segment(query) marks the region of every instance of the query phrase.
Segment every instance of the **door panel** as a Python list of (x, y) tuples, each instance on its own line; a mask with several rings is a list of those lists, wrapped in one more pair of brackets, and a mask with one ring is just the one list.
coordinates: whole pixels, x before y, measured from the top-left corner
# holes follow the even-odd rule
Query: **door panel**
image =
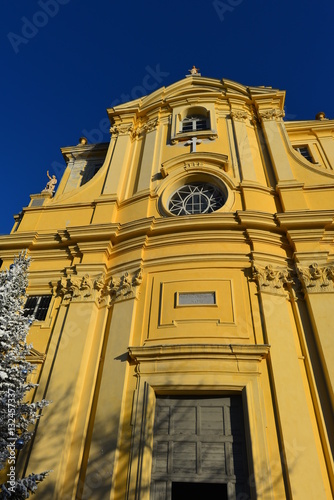
[(192, 497), (192, 487), (196, 492), (205, 491), (210, 500), (215, 498), (232, 500), (236, 495), (236, 491), (249, 494), (247, 483), (248, 473), (246, 455), (242, 403), (240, 396), (220, 397), (165, 397), (157, 397), (155, 419), (152, 476), (151, 500), (176, 500), (182, 497), (183, 490)]

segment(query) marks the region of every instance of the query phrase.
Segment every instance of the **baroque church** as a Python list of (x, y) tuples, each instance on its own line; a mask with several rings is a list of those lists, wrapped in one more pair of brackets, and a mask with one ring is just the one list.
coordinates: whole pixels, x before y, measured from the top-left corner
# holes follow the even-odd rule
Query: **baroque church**
[(89, 144), (83, 136), (77, 145), (61, 148), (67, 168), (60, 180), (51, 175), (46, 190), (30, 196), (31, 201), (16, 218), (11, 234), (0, 237), (0, 255), (5, 269), (20, 251), (27, 249), (31, 262), (26, 310), (36, 315), (27, 340), (34, 345), (29, 359), (37, 366), (31, 381), (39, 384), (34, 397), (53, 401), (41, 418), (30, 446), (19, 453), (18, 462), (22, 475), (49, 469), (53, 471), (38, 487), (36, 499), (87, 500), (269, 499), (320, 500), (333, 498), (334, 396), (334, 341), (332, 313), (334, 300), (334, 122), (321, 111), (313, 120), (284, 121), (285, 92), (271, 87), (249, 87), (233, 81), (203, 77), (195, 66), (187, 77), (146, 96), (108, 109), (111, 137), (108, 143)]

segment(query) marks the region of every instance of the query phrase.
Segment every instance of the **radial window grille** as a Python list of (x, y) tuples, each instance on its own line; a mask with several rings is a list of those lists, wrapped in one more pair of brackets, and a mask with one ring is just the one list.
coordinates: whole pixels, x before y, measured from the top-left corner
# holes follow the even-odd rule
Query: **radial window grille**
[(216, 211), (224, 205), (225, 201), (225, 197), (222, 191), (214, 185), (207, 183), (193, 183), (182, 186), (170, 198), (168, 207), (170, 212), (174, 215), (189, 215), (210, 213)]

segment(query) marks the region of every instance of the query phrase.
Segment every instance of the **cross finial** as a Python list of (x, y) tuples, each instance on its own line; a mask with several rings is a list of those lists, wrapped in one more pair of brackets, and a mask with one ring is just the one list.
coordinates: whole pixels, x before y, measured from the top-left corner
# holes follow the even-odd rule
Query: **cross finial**
[(197, 139), (197, 137), (192, 137), (191, 139), (186, 142), (185, 141), (185, 145), (190, 145), (191, 147), (191, 153), (196, 152), (196, 145), (201, 143), (202, 141)]

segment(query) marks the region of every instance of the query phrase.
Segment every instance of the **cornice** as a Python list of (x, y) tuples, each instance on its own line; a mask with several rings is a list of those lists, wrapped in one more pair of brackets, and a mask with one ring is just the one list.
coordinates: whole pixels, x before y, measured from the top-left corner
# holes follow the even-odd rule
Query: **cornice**
[(31, 246), (38, 236), (38, 231), (30, 231), (28, 232), (18, 232), (12, 233), (8, 235), (0, 235), (0, 247), (3, 254), (6, 249), (12, 254), (13, 249), (20, 249), (29, 248)]
[(286, 238), (284, 233), (274, 232), (266, 230), (268, 229), (247, 228), (246, 231), (248, 238), (252, 243), (256, 242), (260, 242), (272, 246), (276, 246), (280, 247), (284, 246), (289, 247), (288, 241)]
[(289, 260), (286, 255), (276, 255), (272, 253), (270, 255), (268, 252), (256, 251), (250, 251), (250, 259), (252, 263), (256, 266), (260, 266), (264, 268), (268, 265), (272, 266), (279, 269), (283, 268), (286, 269), (288, 264)]
[(192, 230), (203, 230), (205, 231), (233, 229), (240, 227), (240, 223), (237, 218), (235, 213), (220, 213), (212, 213), (208, 215), (185, 216), (158, 218), (153, 220), (151, 235), (161, 234), (165, 234), (191, 231)]
[(296, 130), (301, 131), (309, 131), (316, 132), (325, 130), (330, 132), (332, 135), (334, 132), (334, 120), (332, 119), (319, 120), (313, 119), (315, 120), (295, 121), (286, 121), (285, 123), (286, 129), (288, 132)]
[[(210, 244), (215, 243), (247, 243), (247, 240), (243, 231), (229, 231), (225, 229), (224, 230), (213, 232), (209, 230), (203, 231), (191, 231), (171, 234), (170, 232), (167, 239), (164, 235), (155, 236), (154, 234), (147, 240), (146, 245), (147, 249), (167, 247), (174, 245), (192, 245), (194, 251), (189, 250), (189, 253), (196, 254), (196, 246), (202, 243), (206, 243)], [(196, 245), (194, 245), (194, 241), (196, 241)], [(207, 253), (211, 255), (211, 251)], [(180, 253), (182, 253), (181, 249)]]
[(276, 218), (280, 226), (284, 229), (298, 229), (319, 228), (323, 228), (326, 226), (333, 224), (334, 218), (334, 210), (305, 210), (301, 211), (293, 211), (281, 213), (276, 213)]
[(75, 146), (69, 146), (60, 148), (62, 154), (66, 162), (67, 162), (73, 157), (77, 158), (81, 156), (86, 157), (84, 158), (90, 157), (95, 154), (97, 154), (97, 156), (101, 156), (102, 154), (107, 152), (109, 146), (109, 142), (104, 143), (85, 144), (79, 144)]
[(257, 345), (231, 344), (227, 345), (221, 344), (188, 344), (186, 345), (180, 344), (174, 345), (146, 346), (138, 346), (128, 347), (130, 359), (136, 364), (140, 364), (153, 361), (157, 362), (161, 361), (186, 360), (202, 359), (204, 361), (208, 359), (224, 359), (251, 360), (259, 362), (268, 356), (270, 349), (270, 345)]
[(250, 257), (243, 252), (235, 252), (210, 252), (210, 254), (200, 254), (200, 259), (198, 254), (176, 255), (167, 255), (162, 257), (157, 255), (154, 252), (145, 254), (145, 270), (152, 268), (160, 270), (164, 268), (164, 266), (168, 266), (172, 265), (174, 269), (177, 266), (184, 268), (185, 265), (189, 266), (194, 265), (198, 270), (199, 262), (205, 267), (211, 266), (220, 263), (227, 267), (240, 269), (241, 268), (249, 267)]
[(240, 222), (245, 228), (259, 228), (265, 230), (272, 231), (276, 229), (279, 230), (278, 225), (275, 219), (275, 215), (271, 213), (260, 212), (256, 211), (247, 210), (245, 211), (237, 210), (236, 215), (237, 213), (237, 218)]
[(65, 231), (59, 231), (57, 232), (62, 241), (70, 240), (74, 242), (93, 241), (99, 241), (104, 240), (109, 241), (113, 241), (121, 225), (117, 223), (109, 223), (107, 224), (92, 224), (84, 226), (68, 226)]
[(32, 212), (55, 211), (81, 210), (84, 208), (92, 208), (96, 205), (95, 201), (86, 202), (64, 203), (55, 199), (56, 198), (52, 198), (47, 202), (49, 203), (44, 205), (38, 206), (32, 206), (24, 207), (24, 212)]
[(120, 225), (117, 234), (117, 242), (121, 242), (126, 241), (130, 238), (137, 238), (145, 236), (151, 232), (152, 230), (155, 219), (154, 217), (148, 217), (150, 218), (145, 218), (133, 221)]

